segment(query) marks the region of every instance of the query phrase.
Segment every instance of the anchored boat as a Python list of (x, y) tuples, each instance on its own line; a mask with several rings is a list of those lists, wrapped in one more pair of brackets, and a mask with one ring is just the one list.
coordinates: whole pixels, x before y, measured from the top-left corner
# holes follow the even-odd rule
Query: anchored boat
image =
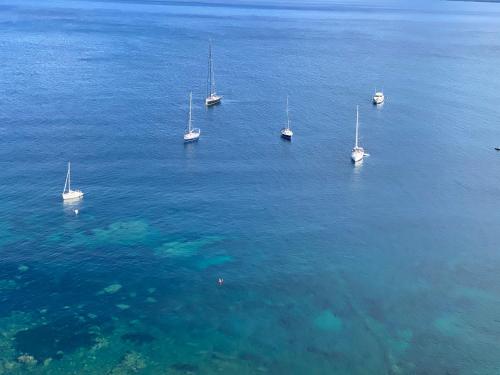
[(365, 152), (363, 148), (359, 146), (358, 142), (359, 130), (359, 106), (357, 106), (356, 117), (356, 126), (355, 141), (355, 145), (353, 149), (352, 148), (351, 158), (354, 163), (356, 163), (362, 161), (365, 155)]
[(188, 125), (186, 130), (184, 134), (184, 141), (187, 142), (191, 142), (196, 141), (200, 138), (201, 130), (198, 128), (192, 128), (192, 93), (191, 91), (189, 98), (189, 114)]
[(79, 199), (79, 198), (83, 197), (84, 193), (82, 191), (78, 190), (72, 190), (71, 187), (71, 171), (70, 162), (68, 162), (68, 167), (66, 179), (62, 195), (63, 200)]
[(289, 108), (289, 100), (287, 95), (286, 108), (287, 121), (287, 125), (285, 128), (281, 129), (281, 137), (287, 139), (287, 140), (291, 140), (293, 135), (293, 132), (290, 127)]
[(221, 103), (222, 96), (216, 94), (216, 90), (215, 79), (213, 65), (212, 52), (212, 48), (211, 41), (209, 41), (209, 51), (208, 66), (207, 89), (207, 96), (205, 100), (205, 104), (207, 107), (215, 105)]

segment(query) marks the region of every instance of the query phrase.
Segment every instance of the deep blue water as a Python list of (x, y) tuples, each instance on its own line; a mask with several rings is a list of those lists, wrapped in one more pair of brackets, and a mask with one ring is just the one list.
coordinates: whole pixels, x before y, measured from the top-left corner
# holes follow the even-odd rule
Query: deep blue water
[[(500, 144), (500, 4), (443, 2), (280, 2), (276, 1), (204, 2), (146, 0), (56, 1), (0, 0), (0, 332), (0, 374), (261, 374), (500, 374), (500, 155), (492, 149)], [(216, 80), (223, 104), (206, 110), (203, 105), (209, 37), (213, 40)], [(360, 105), (361, 142), (370, 154), (361, 166), (353, 166), (349, 159), (354, 140), (355, 106)], [(86, 192), (82, 202), (64, 205), (61, 196), (68, 160), (72, 161), (73, 185)], [(203, 131), (198, 144), (183, 145), (182, 136), (187, 120), (189, 91), (194, 93), (193, 123)], [(278, 137), (285, 120), (285, 101), (288, 94), (294, 138), (289, 144)], [(378, 109), (369, 102), (376, 87), (385, 91), (386, 103)], [(216, 285), (218, 276), (226, 280), (222, 288)]]

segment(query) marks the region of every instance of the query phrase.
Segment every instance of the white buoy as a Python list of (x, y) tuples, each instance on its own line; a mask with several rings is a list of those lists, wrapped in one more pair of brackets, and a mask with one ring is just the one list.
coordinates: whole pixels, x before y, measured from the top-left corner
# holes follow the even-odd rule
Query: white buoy
[(77, 209), (74, 210), (75, 215), (78, 215), (79, 214), (79, 210)]

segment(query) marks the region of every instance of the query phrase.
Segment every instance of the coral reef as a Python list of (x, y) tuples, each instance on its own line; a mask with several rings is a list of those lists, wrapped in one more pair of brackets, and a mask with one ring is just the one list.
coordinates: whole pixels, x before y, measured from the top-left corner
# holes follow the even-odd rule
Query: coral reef
[(142, 369), (146, 367), (146, 363), (143, 357), (139, 353), (135, 352), (127, 352), (120, 361), (109, 373), (109, 375), (125, 375), (138, 373)]

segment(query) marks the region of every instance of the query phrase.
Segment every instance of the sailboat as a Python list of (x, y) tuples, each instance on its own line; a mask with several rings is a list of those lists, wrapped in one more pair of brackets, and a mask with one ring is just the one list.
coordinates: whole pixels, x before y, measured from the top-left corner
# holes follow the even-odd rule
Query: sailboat
[(70, 162), (68, 162), (68, 167), (66, 179), (62, 195), (63, 200), (67, 200), (76, 199), (83, 197), (83, 192), (79, 190), (71, 190), (71, 175)]
[(216, 94), (216, 90), (215, 79), (213, 65), (212, 52), (212, 48), (211, 41), (209, 41), (209, 53), (208, 66), (207, 89), (207, 96), (205, 100), (205, 104), (207, 107), (215, 105), (221, 103), (222, 96)]
[(286, 107), (287, 121), (287, 125), (285, 128), (281, 129), (281, 137), (282, 137), (288, 140), (291, 140), (293, 135), (293, 132), (290, 128), (289, 109), (289, 100), (287, 95)]
[(184, 134), (184, 141), (187, 142), (197, 141), (200, 137), (201, 131), (199, 128), (192, 128), (192, 93), (191, 91), (189, 98), (189, 115), (188, 126)]
[(355, 145), (353, 149), (352, 148), (351, 158), (354, 163), (362, 161), (365, 155), (365, 152), (363, 148), (359, 146), (358, 142), (359, 132), (359, 106), (357, 106), (356, 117), (356, 126)]

